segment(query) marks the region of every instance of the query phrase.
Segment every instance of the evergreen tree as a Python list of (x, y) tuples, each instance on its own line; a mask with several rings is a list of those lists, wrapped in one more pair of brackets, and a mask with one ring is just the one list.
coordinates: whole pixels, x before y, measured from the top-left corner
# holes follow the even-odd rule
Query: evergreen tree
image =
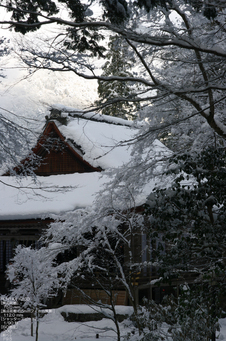
[[(183, 155), (174, 159), (175, 165), (173, 172), (179, 172), (174, 184), (168, 188), (154, 191), (148, 198), (146, 212), (149, 217), (151, 229), (149, 234), (154, 246), (160, 235), (165, 248), (153, 249), (152, 255), (160, 277), (166, 282), (171, 283), (176, 280), (181, 283), (193, 278), (193, 294), (195, 289), (197, 294), (195, 300), (201, 300), (205, 306), (212, 330), (212, 336), (211, 340), (215, 340), (216, 319), (220, 317), (222, 308), (224, 308), (222, 298), (225, 294), (226, 290), (225, 274), (226, 264), (225, 256), (226, 252), (226, 209), (225, 202), (226, 170), (225, 165), (226, 155), (225, 148), (208, 148), (200, 153)], [(194, 294), (190, 297), (194, 300)]]
[(100, 80), (98, 82), (98, 88), (99, 100), (94, 103), (101, 108), (102, 114), (125, 118), (130, 119), (135, 117), (135, 112), (139, 107), (138, 103), (135, 104), (126, 100), (126, 99), (131, 100), (134, 96), (134, 89), (137, 89), (137, 85), (136, 85), (131, 82), (126, 81), (127, 77), (133, 77), (131, 70), (135, 61), (131, 56), (129, 56), (128, 46), (125, 41), (121, 38), (117, 36), (111, 36), (110, 41), (108, 45), (109, 49), (107, 55), (106, 53), (107, 61), (103, 67), (103, 72), (102, 76), (110, 77), (112, 75), (121, 77), (125, 77), (125, 81), (121, 80), (106, 81)]
[(148, 340), (157, 341), (168, 340), (179, 341), (205, 341), (210, 339), (215, 340), (215, 332), (213, 335), (213, 330), (219, 330), (219, 326), (217, 317), (213, 318), (208, 312), (210, 308), (204, 297), (203, 292), (199, 290), (195, 290), (196, 286), (191, 289), (187, 284), (180, 287), (180, 295), (176, 298), (172, 296), (165, 296), (161, 305), (153, 301), (144, 300), (144, 306), (140, 308), (138, 314), (131, 317), (131, 319), (135, 325), (139, 323), (142, 337), (134, 340), (150, 341)]

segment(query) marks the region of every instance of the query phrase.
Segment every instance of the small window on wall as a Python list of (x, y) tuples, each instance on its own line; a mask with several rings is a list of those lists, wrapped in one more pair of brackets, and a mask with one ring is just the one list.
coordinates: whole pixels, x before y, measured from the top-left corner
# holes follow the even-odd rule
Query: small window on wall
[(17, 245), (22, 245), (26, 247), (32, 246), (32, 247), (36, 248), (36, 241), (32, 240), (19, 240), (18, 242), (17, 240)]
[(145, 304), (145, 300), (149, 300), (148, 301), (151, 299), (150, 290), (152, 289), (148, 288), (144, 288), (146, 289), (140, 289), (138, 293), (138, 295), (139, 305), (143, 305)]
[(37, 249), (41, 247), (41, 242), (40, 242), (36, 240), (18, 240), (13, 239), (9, 240), (0, 240), (0, 272), (5, 272), (6, 268), (7, 265), (12, 257), (13, 257), (15, 248), (20, 244), (21, 245), (23, 245), (27, 247), (32, 246)]
[(6, 267), (9, 262), (9, 261), (12, 257), (12, 247), (11, 240), (1, 240), (0, 243), (0, 272), (4, 272), (6, 269)]

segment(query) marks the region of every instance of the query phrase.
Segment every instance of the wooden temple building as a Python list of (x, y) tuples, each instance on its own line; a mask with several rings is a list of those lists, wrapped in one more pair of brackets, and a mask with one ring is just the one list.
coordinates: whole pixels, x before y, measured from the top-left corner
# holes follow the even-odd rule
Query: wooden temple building
[[(32, 166), (37, 177), (35, 181), (35, 190), (28, 177), (17, 182), (16, 177), (7, 172), (0, 177), (1, 198), (0, 211), (0, 293), (4, 294), (7, 290), (5, 278), (6, 267), (12, 256), (14, 248), (19, 244), (29, 245), (38, 244), (40, 235), (57, 216), (59, 212), (65, 212), (88, 205), (92, 205), (93, 197), (105, 180), (100, 175), (105, 169), (118, 167), (130, 159), (130, 148), (121, 142), (132, 138), (136, 132), (136, 128), (132, 127), (132, 123), (121, 119), (108, 117), (92, 113), (86, 114), (80, 112), (57, 109), (52, 109), (51, 113), (46, 122), (45, 126), (38, 139), (36, 144), (32, 149), (32, 153), (27, 157), (14, 169), (14, 173), (23, 174), (27, 167)], [(154, 288), (150, 293), (150, 279), (152, 275), (150, 268), (133, 280), (140, 285), (140, 299), (144, 296), (150, 298), (150, 294), (158, 302), (169, 288)], [(147, 242), (144, 235), (139, 235), (134, 242), (134, 251), (140, 257), (141, 248), (145, 248)], [(90, 297), (99, 300), (106, 300), (104, 293), (100, 290), (93, 291), (91, 287), (85, 289)], [(78, 295), (76, 300), (74, 293), (69, 290), (62, 303), (66, 304), (73, 303), (82, 303)], [(129, 304), (124, 291), (119, 289), (117, 304)], [(69, 191), (62, 191), (58, 189), (60, 185), (68, 187), (72, 186)], [(51, 191), (46, 190), (50, 183), (52, 189), (55, 185), (57, 190)], [(36, 155), (34, 160), (31, 155)], [(144, 199), (148, 192), (143, 195)], [(164, 145), (159, 144), (164, 149)], [(143, 254), (143, 258), (148, 256)]]

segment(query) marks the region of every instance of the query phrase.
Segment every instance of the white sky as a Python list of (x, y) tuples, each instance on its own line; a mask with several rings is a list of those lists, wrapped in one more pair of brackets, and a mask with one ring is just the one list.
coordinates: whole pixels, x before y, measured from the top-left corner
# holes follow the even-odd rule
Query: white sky
[[(42, 120), (48, 111), (48, 108), (54, 104), (62, 104), (76, 108), (83, 109), (89, 106), (98, 98), (97, 91), (97, 81), (87, 80), (77, 76), (71, 72), (66, 73), (54, 72), (46, 70), (41, 70), (29, 76), (27, 69), (23, 68), (21, 63), (17, 57), (11, 54), (0, 59), (0, 67), (7, 78), (0, 78), (0, 92), (1, 102), (0, 107), (12, 111), (18, 115), (22, 115), (30, 117), (38, 117)], [(10, 43), (15, 49), (23, 37), (23, 35), (0, 28), (0, 37), (4, 36), (10, 39)], [(37, 39), (38, 36), (43, 35), (41, 31), (29, 34), (24, 37), (27, 39)], [(55, 31), (53, 27), (49, 30)]]

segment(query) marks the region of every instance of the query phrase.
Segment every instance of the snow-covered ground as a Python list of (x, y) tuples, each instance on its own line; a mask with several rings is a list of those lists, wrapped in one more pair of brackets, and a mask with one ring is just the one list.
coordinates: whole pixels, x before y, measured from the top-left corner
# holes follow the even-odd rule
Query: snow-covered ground
[[(91, 307), (84, 305), (78, 305), (74, 306), (65, 306), (61, 308), (52, 310), (40, 320), (39, 333), (39, 341), (69, 341), (73, 340), (80, 341), (96, 341), (96, 335), (98, 334), (100, 340), (112, 341), (116, 341), (116, 336), (114, 323), (109, 319), (105, 318), (99, 321), (93, 321), (84, 323), (76, 322), (66, 322), (62, 316), (60, 311), (79, 313), (94, 313), (94, 311)], [(0, 337), (0, 341), (34, 341), (34, 337), (31, 337), (31, 322), (30, 317), (19, 322), (15, 325), (11, 327), (6, 331), (1, 333)], [(130, 314), (132, 312), (131, 307), (118, 306), (118, 313)], [(127, 334), (129, 331), (123, 322), (120, 324), (122, 336)]]
[[(70, 312), (77, 313), (93, 313), (94, 311), (91, 307), (84, 305), (69, 305), (71, 306), (66, 306), (56, 309), (50, 310), (44, 317), (40, 319), (39, 334), (39, 341), (70, 341), (74, 340), (79, 341), (96, 341), (97, 333), (100, 341), (117, 341), (114, 323), (110, 319), (104, 318), (99, 321), (83, 322), (85, 323), (77, 322), (66, 322), (61, 314), (62, 310), (66, 313)], [(35, 338), (31, 336), (31, 320), (28, 318), (19, 322), (15, 325), (11, 327), (6, 331), (0, 334), (0, 341), (34, 341)], [(226, 340), (226, 319), (221, 319), (220, 322), (221, 330), (217, 334), (217, 340)], [(122, 340), (131, 330), (126, 324), (126, 322), (122, 322), (120, 325)], [(132, 311), (131, 307), (117, 306), (117, 312), (127, 314), (129, 315)]]

